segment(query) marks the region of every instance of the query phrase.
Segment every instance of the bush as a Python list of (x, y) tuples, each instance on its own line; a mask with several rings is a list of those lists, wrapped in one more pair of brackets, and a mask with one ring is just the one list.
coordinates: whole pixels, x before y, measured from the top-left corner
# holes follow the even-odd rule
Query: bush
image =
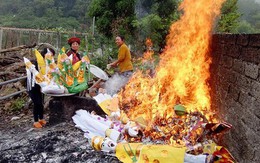
[(17, 112), (21, 111), (24, 106), (26, 101), (25, 100), (24, 98), (20, 97), (18, 97), (18, 98), (12, 101), (11, 108), (12, 111), (16, 112), (19, 111)]

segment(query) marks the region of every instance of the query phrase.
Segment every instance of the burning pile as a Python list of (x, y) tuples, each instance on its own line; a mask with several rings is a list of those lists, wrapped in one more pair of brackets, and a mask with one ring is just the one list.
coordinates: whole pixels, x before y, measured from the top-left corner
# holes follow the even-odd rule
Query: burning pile
[[(174, 111), (174, 106), (180, 104), (186, 107), (186, 113), (198, 113), (203, 115), (203, 122), (217, 122), (214, 113), (211, 109), (210, 88), (207, 82), (210, 76), (209, 69), (211, 61), (209, 54), (209, 45), (211, 38), (214, 20), (219, 13), (221, 5), (224, 0), (215, 0), (213, 1), (203, 0), (197, 1), (183, 1), (180, 7), (184, 14), (182, 16), (176, 23), (172, 24), (167, 40), (167, 44), (164, 53), (161, 55), (160, 62), (153, 77), (148, 74), (143, 74), (140, 72), (135, 73), (126, 87), (119, 93), (120, 102), (120, 106), (127, 114), (132, 119), (141, 115), (149, 124), (145, 132), (153, 135), (154, 130), (152, 126), (159, 126), (163, 130), (163, 126), (168, 119), (173, 119), (177, 116)], [(181, 118), (184, 124), (192, 117), (188, 115)], [(186, 126), (183, 130), (189, 129), (191, 127)], [(173, 137), (169, 137), (168, 140), (174, 139)], [(160, 137), (163, 135), (159, 135), (156, 137)]]
[[(222, 4), (225, 0), (194, 0), (192, 1), (184, 0), (180, 7), (183, 12), (182, 18), (172, 25), (167, 40), (167, 45), (163, 54), (161, 53), (160, 62), (154, 73), (143, 73), (141, 70), (136, 72), (125, 87), (116, 97), (109, 96), (103, 91), (95, 98), (101, 107), (108, 115), (105, 119), (93, 114), (88, 113), (88, 119), (82, 117), (79, 111), (73, 121), (84, 131), (95, 149), (99, 145), (99, 150), (115, 152), (117, 157), (124, 162), (186, 162), (214, 162), (217, 160), (227, 162), (234, 162), (233, 158), (225, 148), (217, 146), (213, 141), (218, 135), (231, 128), (230, 124), (218, 122), (214, 112), (211, 107), (210, 90), (208, 83), (210, 76), (209, 69), (211, 62), (209, 47), (214, 20), (219, 13)], [(92, 122), (93, 129), (86, 125), (77, 123), (76, 120)], [(145, 61), (151, 61), (152, 50), (150, 49), (145, 55)], [(99, 139), (95, 136), (96, 132), (103, 133)], [(119, 106), (114, 103), (118, 97), (119, 102)], [(111, 138), (111, 141), (105, 140), (101, 137)], [(148, 44), (152, 45), (149, 39)], [(211, 155), (210, 159), (206, 154)], [(100, 127), (104, 124), (106, 127)]]

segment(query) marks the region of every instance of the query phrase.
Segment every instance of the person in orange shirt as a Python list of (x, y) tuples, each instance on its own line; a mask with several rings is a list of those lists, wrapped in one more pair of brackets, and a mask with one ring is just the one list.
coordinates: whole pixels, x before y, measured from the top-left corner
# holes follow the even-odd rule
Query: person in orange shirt
[(68, 40), (68, 44), (69, 44), (71, 48), (67, 53), (66, 52), (67, 56), (73, 55), (72, 64), (72, 65), (76, 63), (81, 60), (80, 54), (78, 52), (80, 45), (80, 39), (76, 37), (72, 37)]
[(122, 36), (117, 36), (115, 41), (117, 45), (119, 48), (118, 55), (118, 59), (115, 61), (107, 65), (108, 70), (111, 67), (117, 67), (118, 65), (120, 72), (120, 74), (126, 77), (130, 77), (132, 75), (133, 71), (133, 65), (131, 59), (131, 54), (129, 49), (126, 45), (124, 41), (124, 37)]

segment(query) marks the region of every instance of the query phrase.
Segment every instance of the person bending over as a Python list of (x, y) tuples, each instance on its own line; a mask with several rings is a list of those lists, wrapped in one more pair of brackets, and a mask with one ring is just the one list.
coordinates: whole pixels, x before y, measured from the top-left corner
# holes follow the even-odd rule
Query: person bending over
[(118, 52), (118, 56), (117, 60), (107, 65), (107, 68), (114, 67), (119, 67), (120, 73), (120, 75), (122, 75), (126, 77), (130, 77), (132, 75), (133, 71), (133, 65), (131, 59), (131, 54), (129, 49), (125, 43), (124, 41), (124, 37), (122, 36), (117, 36), (115, 40), (116, 43), (119, 49)]

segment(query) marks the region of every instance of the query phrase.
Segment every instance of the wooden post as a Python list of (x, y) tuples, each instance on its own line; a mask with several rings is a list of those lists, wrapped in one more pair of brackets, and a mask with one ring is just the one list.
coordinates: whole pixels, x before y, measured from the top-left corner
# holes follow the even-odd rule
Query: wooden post
[(92, 32), (93, 37), (94, 35), (95, 23), (95, 15), (93, 18), (93, 23)]
[(22, 31), (19, 31), (19, 41), (20, 39), (19, 44), (23, 44), (24, 43), (23, 40), (22, 34), (23, 35)]
[(0, 49), (2, 49), (2, 43), (3, 33), (3, 29), (1, 27), (0, 32)]
[(56, 44), (56, 48), (59, 49), (59, 32), (57, 32)]
[(87, 34), (85, 34), (85, 45), (86, 51), (88, 54), (88, 45)]
[(20, 44), (19, 31), (14, 31), (16, 39), (16, 46), (19, 46)]
[(59, 47), (58, 45), (57, 49), (61, 49), (61, 45), (62, 47), (61, 42), (62, 42), (61, 39), (61, 33), (59, 33)]
[(38, 33), (38, 38), (37, 42), (39, 45), (41, 37), (41, 32)]

